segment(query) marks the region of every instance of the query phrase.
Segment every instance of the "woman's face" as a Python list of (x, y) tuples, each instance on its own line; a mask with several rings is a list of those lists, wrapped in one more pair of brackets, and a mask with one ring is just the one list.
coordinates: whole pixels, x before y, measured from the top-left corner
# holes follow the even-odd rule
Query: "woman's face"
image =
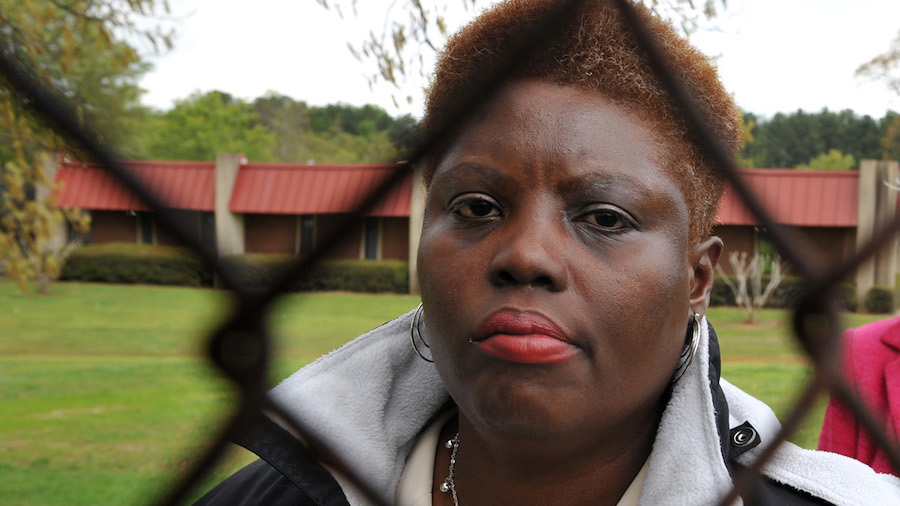
[(691, 312), (703, 312), (720, 244), (716, 239), (691, 248), (687, 202), (660, 163), (662, 148), (632, 114), (593, 91), (523, 80), (510, 85), (464, 131), (436, 169), (429, 189), (418, 260), (427, 337), (443, 382), (465, 418), (482, 433), (535, 439), (608, 434), (655, 428), (660, 411), (659, 402), (678, 362)]

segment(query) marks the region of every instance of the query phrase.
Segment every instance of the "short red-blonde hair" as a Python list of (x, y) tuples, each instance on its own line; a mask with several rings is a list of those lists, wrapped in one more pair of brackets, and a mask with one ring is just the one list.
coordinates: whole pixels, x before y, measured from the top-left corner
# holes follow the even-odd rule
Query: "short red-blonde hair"
[[(683, 193), (690, 210), (691, 241), (695, 243), (710, 235), (724, 186), (720, 171), (713, 167), (698, 144), (696, 135), (687, 125), (646, 59), (617, 7), (609, 0), (585, 0), (564, 33), (520, 65), (511, 79), (530, 78), (595, 90), (634, 114), (660, 137), (666, 152), (666, 159), (661, 161)], [(443, 122), (480, 75), (495, 67), (513, 48), (528, 28), (539, 25), (558, 0), (507, 0), (492, 7), (451, 38), (438, 61), (432, 86), (428, 92), (424, 127), (426, 134)], [(685, 87), (697, 98), (703, 113), (725, 147), (735, 154), (739, 148), (742, 126), (741, 114), (719, 80), (716, 70), (710, 61), (673, 28), (653, 15), (641, 5), (633, 5), (644, 27), (656, 38), (658, 45), (664, 49), (669, 65)], [(423, 161), (423, 173), (427, 186), (444, 150), (437, 150), (436, 155)]]

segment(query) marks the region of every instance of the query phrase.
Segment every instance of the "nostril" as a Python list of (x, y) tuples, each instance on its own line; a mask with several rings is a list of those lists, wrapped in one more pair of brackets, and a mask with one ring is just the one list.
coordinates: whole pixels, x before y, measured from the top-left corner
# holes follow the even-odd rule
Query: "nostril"
[(552, 287), (554, 284), (553, 280), (548, 276), (542, 275), (528, 279), (521, 279), (513, 274), (512, 272), (506, 270), (502, 270), (497, 273), (496, 279), (499, 285), (523, 285), (538, 287)]
[(567, 285), (567, 276), (566, 255), (547, 241), (542, 241), (540, 236), (521, 234), (508, 238), (498, 247), (488, 267), (488, 281), (496, 287), (527, 287), (558, 291), (563, 290)]
[(503, 270), (498, 273), (498, 277), (501, 284), (506, 284), (510, 285), (514, 284), (518, 284), (518, 280), (509, 271)]
[(531, 280), (528, 284), (531, 286), (546, 287), (550, 287), (554, 284), (550, 277), (542, 275)]

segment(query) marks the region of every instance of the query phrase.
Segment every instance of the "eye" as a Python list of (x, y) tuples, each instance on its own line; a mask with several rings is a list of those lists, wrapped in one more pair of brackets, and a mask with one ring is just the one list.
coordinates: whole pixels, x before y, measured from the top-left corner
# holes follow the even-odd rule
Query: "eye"
[(586, 222), (601, 228), (614, 231), (631, 229), (634, 225), (621, 213), (611, 209), (602, 208), (588, 211), (582, 215), (581, 219)]
[(457, 214), (465, 218), (476, 219), (493, 218), (501, 215), (500, 206), (496, 201), (486, 195), (478, 194), (465, 194), (458, 197), (451, 202), (449, 208), (450, 212)]

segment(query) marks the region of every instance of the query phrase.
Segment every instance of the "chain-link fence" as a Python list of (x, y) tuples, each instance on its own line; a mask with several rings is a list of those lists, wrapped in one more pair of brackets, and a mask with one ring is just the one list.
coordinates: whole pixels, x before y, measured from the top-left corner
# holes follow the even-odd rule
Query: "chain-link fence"
[[(253, 422), (262, 411), (280, 418), (292, 431), (306, 436), (308, 445), (317, 458), (353, 480), (376, 502), (383, 502), (371, 486), (353, 475), (352, 467), (342, 463), (353, 456), (338, 455), (313, 438), (303, 425), (270, 400), (266, 393), (271, 344), (265, 317), (278, 296), (290, 290), (291, 286), (340, 242), (340, 233), (329, 233), (308, 256), (296, 260), (282, 277), (262, 292), (244, 290), (235, 283), (235, 274), (178, 222), (173, 212), (118, 162), (114, 147), (98, 142), (89, 125), (85, 127), (74, 107), (34, 78), (29, 70), (0, 49), (0, 71), (11, 88), (58, 133), (108, 169), (122, 184), (141, 198), (157, 214), (161, 225), (183, 244), (195, 250), (212, 267), (235, 298), (234, 310), (208, 339), (208, 353), (214, 364), (231, 380), (240, 400), (212, 444), (183, 479), (160, 497), (163, 504), (180, 504), (211, 470), (233, 439), (253, 429)], [(765, 464), (772, 458), (780, 443), (790, 436), (812, 409), (817, 398), (829, 390), (851, 409), (867, 432), (883, 448), (894, 466), (900, 469), (900, 451), (870, 410), (856, 395), (841, 374), (839, 355), (841, 332), (838, 310), (830, 294), (846, 276), (872, 257), (900, 231), (900, 216), (894, 218), (849, 260), (820, 268), (814, 251), (778, 225), (738, 175), (737, 168), (694, 103), (700, 98), (691, 96), (667, 67), (665, 51), (641, 25), (628, 0), (615, 1), (637, 38), (658, 78), (662, 81), (690, 127), (698, 133), (701, 145), (714, 166), (720, 167), (732, 187), (768, 234), (779, 252), (805, 281), (805, 290), (793, 313), (794, 336), (814, 365), (813, 378), (798, 395), (796, 404), (783, 419), (783, 427), (774, 444), (769, 445), (752, 466), (735, 473), (733, 490), (720, 501), (724, 505), (747, 492)], [(581, 0), (566, 0), (558, 3), (542, 25), (530, 28), (491, 73), (472, 85), (452, 116), (433, 129), (433, 133), (413, 153), (350, 214), (343, 217), (347, 225), (354, 223), (405, 177), (412, 167), (469, 117), (514, 73), (516, 66), (567, 26)], [(337, 227), (332, 230), (346, 230), (350, 227)]]

